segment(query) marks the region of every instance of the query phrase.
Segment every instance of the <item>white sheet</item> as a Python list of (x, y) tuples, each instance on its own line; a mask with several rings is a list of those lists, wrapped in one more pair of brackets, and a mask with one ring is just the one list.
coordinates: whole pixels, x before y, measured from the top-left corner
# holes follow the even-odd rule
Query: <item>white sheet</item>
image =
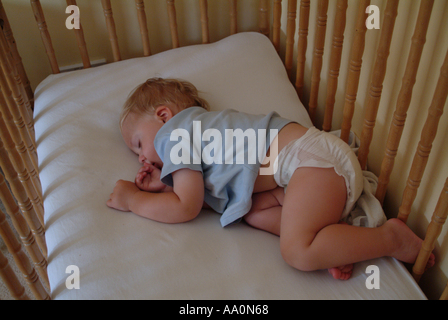
[[(35, 123), (40, 172), (44, 194), (46, 233), (49, 255), (48, 269), (53, 299), (424, 299), (425, 297), (402, 264), (391, 258), (379, 259), (357, 264), (352, 279), (346, 282), (333, 280), (326, 270), (306, 273), (294, 270), (283, 261), (279, 249), (279, 239), (267, 233), (253, 229), (243, 223), (226, 228), (221, 228), (218, 214), (204, 210), (196, 220), (185, 224), (166, 225), (107, 208), (105, 203), (117, 179), (133, 180), (139, 165), (136, 156), (128, 150), (121, 137), (118, 125), (119, 112), (129, 92), (137, 85), (153, 76), (182, 78), (195, 84), (214, 109), (233, 108), (252, 113), (267, 113), (272, 110), (278, 111), (282, 116), (301, 121), (306, 127), (312, 125), (286, 74), (282, 63), (267, 37), (254, 33), (241, 33), (213, 44), (185, 47), (149, 57), (129, 60), (92, 69), (50, 76), (42, 82), (36, 90)], [(66, 267), (76, 265), (80, 271), (80, 289), (67, 290), (66, 285)], [(367, 265), (378, 265), (380, 272), (380, 290), (366, 288)]]

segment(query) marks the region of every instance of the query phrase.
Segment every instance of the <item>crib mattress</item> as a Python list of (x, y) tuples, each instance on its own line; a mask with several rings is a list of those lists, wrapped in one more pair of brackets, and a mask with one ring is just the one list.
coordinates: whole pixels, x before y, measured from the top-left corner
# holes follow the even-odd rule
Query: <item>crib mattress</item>
[[(137, 156), (127, 149), (118, 126), (119, 113), (126, 98), (134, 87), (151, 77), (172, 77), (188, 80), (197, 86), (214, 110), (232, 108), (251, 113), (265, 114), (273, 110), (308, 127), (312, 125), (289, 80), (282, 63), (271, 43), (266, 37), (257, 33), (240, 33), (213, 44), (184, 47), (144, 58), (137, 58), (90, 69), (48, 76), (36, 89), (35, 114), (35, 125), (40, 175), (42, 181), (48, 251), (48, 269), (52, 299), (425, 299), (424, 295), (403, 265), (391, 257), (358, 263), (350, 281), (336, 281), (325, 270), (313, 272), (300, 272), (287, 265), (281, 257), (278, 237), (252, 228), (242, 222), (222, 229), (219, 222), (219, 214), (204, 209), (193, 222), (174, 225), (163, 224), (108, 208), (106, 203), (117, 179), (133, 180), (139, 167)], [(79, 289), (67, 289), (66, 280), (73, 272), (70, 266), (76, 266), (80, 272)], [(368, 285), (373, 275), (367, 268), (371, 265), (378, 266), (380, 289), (375, 289)]]

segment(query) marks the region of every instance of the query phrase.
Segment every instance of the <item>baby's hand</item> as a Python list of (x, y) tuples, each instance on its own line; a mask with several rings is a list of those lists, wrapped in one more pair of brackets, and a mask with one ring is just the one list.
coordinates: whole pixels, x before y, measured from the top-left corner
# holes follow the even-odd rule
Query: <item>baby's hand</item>
[(162, 192), (166, 186), (160, 179), (161, 174), (161, 170), (150, 164), (145, 163), (143, 167), (139, 169), (139, 170), (135, 179), (135, 183), (138, 188), (143, 191), (154, 192)]
[(130, 202), (135, 194), (140, 191), (135, 184), (129, 181), (119, 180), (116, 184), (114, 188), (113, 193), (109, 195), (111, 196), (107, 202), (107, 206), (118, 210), (125, 211), (130, 211)]

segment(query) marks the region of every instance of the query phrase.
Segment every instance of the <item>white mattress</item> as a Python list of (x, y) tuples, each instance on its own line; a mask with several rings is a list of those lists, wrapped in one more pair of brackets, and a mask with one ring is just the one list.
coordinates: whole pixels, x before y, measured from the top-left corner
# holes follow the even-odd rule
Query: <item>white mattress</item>
[[(162, 224), (108, 208), (105, 203), (118, 179), (133, 180), (139, 166), (137, 158), (124, 144), (117, 124), (120, 110), (129, 92), (137, 85), (153, 76), (183, 78), (195, 84), (209, 102), (214, 110), (232, 108), (252, 113), (268, 113), (272, 109), (309, 127), (311, 123), (287, 76), (282, 63), (268, 39), (257, 33), (241, 33), (213, 44), (180, 48), (146, 58), (139, 58), (111, 64), (97, 68), (50, 76), (36, 88), (35, 125), (40, 172), (44, 194), (46, 233), (49, 256), (48, 271), (53, 299), (424, 299), (425, 297), (402, 264), (391, 258), (384, 258), (357, 264), (352, 279), (346, 282), (333, 280), (326, 270), (314, 272), (300, 272), (288, 266), (281, 257), (278, 237), (253, 229), (243, 223), (224, 228), (220, 226), (218, 213), (204, 211), (192, 222), (176, 225)], [(366, 267), (374, 264), (380, 269), (380, 290), (366, 288)], [(76, 265), (80, 271), (80, 289), (67, 290), (66, 285), (66, 267)]]

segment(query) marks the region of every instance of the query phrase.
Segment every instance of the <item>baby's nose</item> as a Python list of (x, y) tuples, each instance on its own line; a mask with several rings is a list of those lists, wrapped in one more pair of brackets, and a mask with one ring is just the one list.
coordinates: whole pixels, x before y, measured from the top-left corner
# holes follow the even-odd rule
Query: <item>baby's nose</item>
[(142, 165), (144, 163), (146, 159), (143, 155), (139, 155), (139, 161)]

